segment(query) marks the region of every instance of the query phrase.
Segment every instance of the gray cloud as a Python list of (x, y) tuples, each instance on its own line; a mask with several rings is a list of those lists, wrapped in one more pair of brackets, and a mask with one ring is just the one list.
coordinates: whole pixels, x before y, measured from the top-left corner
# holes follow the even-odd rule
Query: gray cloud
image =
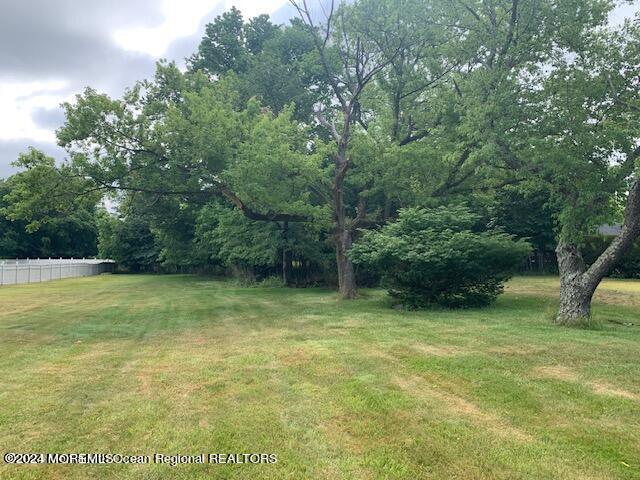
[[(159, 25), (163, 20), (160, 1), (154, 0), (56, 0), (22, 0), (18, 1), (3, 1), (0, 19), (0, 81), (36, 81), (63, 80), (67, 82), (67, 88), (54, 92), (62, 96), (78, 92), (89, 85), (113, 95), (120, 95), (124, 88), (139, 79), (151, 76), (154, 69), (155, 59), (148, 55), (127, 52), (114, 43), (112, 36), (113, 31), (120, 28)], [(5, 176), (14, 170), (9, 165), (19, 153), (35, 142), (28, 139), (17, 139), (0, 142), (0, 176)], [(55, 129), (65, 120), (60, 109), (37, 109), (33, 114), (33, 121), (41, 127)], [(39, 143), (34, 145), (60, 160), (63, 156), (63, 151), (53, 144)]]
[[(125, 88), (137, 80), (152, 77), (156, 59), (149, 55), (125, 51), (112, 40), (114, 30), (135, 27), (150, 27), (161, 24), (163, 20), (160, 0), (0, 0), (3, 4), (0, 16), (0, 81), (34, 81), (63, 80), (67, 82), (66, 87), (53, 93), (63, 96), (81, 92), (86, 85), (119, 97)], [(38, 143), (28, 139), (17, 139), (8, 141), (0, 141), (0, 177), (15, 171), (9, 164), (31, 144), (60, 160), (64, 157), (64, 151), (52, 143)], [(198, 32), (193, 35), (176, 39), (163, 56), (184, 66), (184, 59), (196, 51), (206, 25), (222, 12), (222, 1), (201, 20)], [(61, 109), (38, 108), (33, 113), (33, 120), (38, 126), (53, 130), (63, 124), (64, 118)], [(281, 24), (298, 15), (294, 7), (284, 0), (283, 5), (271, 15), (273, 23)], [(627, 4), (618, 8), (612, 15), (612, 22), (617, 23), (636, 12), (640, 5)], [(317, 2), (310, 2), (313, 16), (318, 20), (325, 18)]]
[(217, 16), (223, 13), (223, 4), (220, 3), (201, 19), (196, 33), (192, 35), (179, 38), (172, 42), (164, 56), (166, 58), (175, 61), (180, 66), (185, 66), (185, 59), (197, 51), (199, 43), (204, 35), (206, 25), (213, 22)]
[[(277, 24), (288, 24), (292, 18), (298, 18), (299, 14), (297, 10), (290, 2), (286, 2), (277, 10), (270, 15), (273, 22)], [(308, 6), (313, 20), (318, 23), (324, 22), (328, 13), (330, 10), (331, 0), (320, 0), (313, 2), (308, 2)], [(345, 2), (350, 4), (352, 0), (336, 0), (336, 5)]]
[(53, 109), (41, 108), (35, 109), (32, 113), (32, 118), (36, 125), (50, 130), (54, 130), (61, 127), (65, 120), (63, 109), (58, 107)]
[[(162, 23), (161, 2), (157, 0), (55, 0), (23, 0), (3, 2), (0, 18), (0, 81), (34, 81), (63, 80), (68, 83), (64, 89), (53, 92), (38, 91), (37, 94), (50, 93), (64, 96), (81, 92), (87, 85), (114, 96), (120, 96), (124, 89), (136, 81), (153, 75), (156, 59), (149, 55), (124, 50), (114, 42), (112, 35), (115, 30), (136, 27), (152, 27)], [(0, 176), (6, 176), (16, 171), (9, 164), (31, 144), (60, 160), (64, 157), (64, 150), (51, 143), (39, 143), (29, 139), (0, 140)], [(183, 65), (184, 59), (195, 51), (204, 31), (204, 26), (223, 11), (221, 3), (203, 18), (197, 33), (174, 41), (165, 56)], [(62, 109), (38, 108), (32, 114), (34, 124), (53, 131), (65, 121)]]
[(41, 150), (46, 154), (61, 161), (65, 155), (64, 150), (53, 143), (43, 142), (35, 142), (30, 139), (14, 139), (16, 140), (0, 141), (0, 178), (6, 178), (19, 170), (10, 164), (17, 159), (19, 154), (27, 151), (30, 146)]
[(114, 44), (111, 35), (115, 29), (131, 26), (151, 26), (161, 22), (160, 2), (153, 0), (119, 0), (106, 2), (102, 0), (84, 0), (80, 2), (73, 0), (23, 0), (19, 1), (4, 2), (0, 19), (0, 71), (2, 77), (20, 80), (25, 79), (75, 78), (81, 83), (83, 79), (92, 80), (101, 80), (107, 85), (111, 79), (118, 79), (122, 74), (114, 74), (114, 68), (122, 69), (134, 75), (145, 72), (154, 61), (149, 56), (127, 53)]
[[(0, 18), (0, 80), (16, 82), (29, 81), (63, 80), (67, 82), (65, 88), (50, 92), (40, 91), (36, 94), (52, 93), (62, 97), (81, 92), (87, 85), (117, 97), (136, 81), (153, 75), (157, 59), (149, 55), (124, 50), (114, 42), (112, 35), (115, 30), (136, 27), (152, 27), (162, 23), (161, 2), (157, 0), (55, 0), (18, 0), (3, 2)], [(0, 177), (16, 172), (10, 163), (31, 145), (60, 160), (64, 157), (64, 150), (51, 143), (39, 143), (29, 139), (14, 139), (0, 142)], [(184, 59), (195, 51), (204, 31), (204, 27), (222, 12), (224, 6), (220, 3), (202, 19), (197, 33), (174, 41), (164, 56), (184, 66)], [(65, 120), (61, 109), (39, 108), (33, 111), (32, 116), (35, 125), (55, 131)]]

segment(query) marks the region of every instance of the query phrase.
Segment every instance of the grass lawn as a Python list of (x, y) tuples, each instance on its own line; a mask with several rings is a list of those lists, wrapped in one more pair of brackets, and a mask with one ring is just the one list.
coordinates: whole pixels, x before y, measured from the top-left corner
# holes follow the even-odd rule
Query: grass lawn
[(603, 324), (600, 330), (575, 330), (550, 325), (557, 296), (557, 278), (516, 278), (494, 307), (480, 310), (407, 312), (393, 310), (383, 291), (369, 289), (356, 301), (339, 301), (331, 290), (316, 289), (241, 288), (220, 281), (194, 276), (119, 276), (113, 275), (0, 288), (0, 452), (63, 452), (139, 454), (276, 453), (279, 462), (265, 465), (5, 465), (0, 457), (0, 479), (134, 478), (369, 479), (640, 479), (640, 328), (608, 321), (640, 323), (640, 282), (607, 280), (598, 291), (594, 313)]

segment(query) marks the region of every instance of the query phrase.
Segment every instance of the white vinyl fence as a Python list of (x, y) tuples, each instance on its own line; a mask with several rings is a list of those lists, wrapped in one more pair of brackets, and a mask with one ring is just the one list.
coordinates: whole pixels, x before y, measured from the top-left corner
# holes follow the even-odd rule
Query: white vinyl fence
[(95, 275), (108, 272), (113, 272), (115, 263), (113, 260), (103, 259), (75, 259), (20, 259), (6, 260), (0, 259), (0, 285), (11, 285), (27, 283), (34, 283), (67, 278), (79, 277)]

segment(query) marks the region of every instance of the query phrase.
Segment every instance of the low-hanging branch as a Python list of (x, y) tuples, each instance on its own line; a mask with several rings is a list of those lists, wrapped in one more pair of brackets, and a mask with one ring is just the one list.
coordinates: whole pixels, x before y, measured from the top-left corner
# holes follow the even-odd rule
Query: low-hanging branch
[(229, 187), (223, 183), (218, 181), (213, 184), (212, 188), (193, 190), (189, 189), (151, 188), (140, 186), (123, 185), (117, 181), (109, 182), (94, 178), (93, 181), (97, 184), (99, 189), (115, 191), (126, 191), (170, 196), (174, 195), (191, 196), (208, 196), (214, 198), (225, 198), (235, 205), (248, 219), (256, 221), (267, 221), (276, 222), (280, 221), (293, 222), (307, 222), (312, 220), (308, 216), (269, 211), (265, 212), (256, 210), (248, 205), (234, 192)]

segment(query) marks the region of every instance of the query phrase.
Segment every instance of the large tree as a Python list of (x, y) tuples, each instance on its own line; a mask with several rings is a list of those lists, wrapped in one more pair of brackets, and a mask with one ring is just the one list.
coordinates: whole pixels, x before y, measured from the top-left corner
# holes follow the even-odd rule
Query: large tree
[(251, 57), (260, 53), (267, 41), (277, 36), (280, 32), (279, 27), (271, 23), (268, 15), (261, 15), (245, 22), (240, 11), (232, 6), (230, 10), (215, 18), (213, 22), (206, 25), (205, 34), (199, 45), (197, 52), (189, 58), (189, 67), (193, 71), (201, 70), (212, 76), (219, 76), (231, 71), (238, 73), (246, 71), (249, 67)]
[(35, 149), (31, 148), (23, 154), (12, 164), (22, 170), (0, 183), (0, 258), (33, 257), (75, 257), (94, 256), (97, 252), (97, 206), (101, 196), (90, 182), (77, 176), (75, 172), (66, 165), (56, 166), (54, 159)]
[[(606, 0), (574, 1), (542, 0), (531, 1), (521, 0), (488, 1), (458, 2), (462, 10), (452, 13), (468, 31), (461, 44), (474, 52), (469, 63), (451, 73), (451, 89), (438, 91), (446, 113), (430, 148), (460, 153), (441, 183), (450, 191), (471, 186), (477, 191), (526, 182), (541, 183), (540, 188), (551, 190), (558, 240), (557, 256), (561, 277), (560, 306), (556, 321), (563, 324), (573, 324), (589, 317), (591, 298), (600, 281), (630, 247), (638, 234), (638, 189), (634, 167), (638, 154), (638, 25), (629, 23), (619, 32), (612, 31), (608, 24), (608, 15), (616, 2)], [(611, 221), (621, 204), (625, 205), (623, 231), (591, 266), (585, 264), (580, 253), (581, 242), (603, 221)]]
[[(421, 120), (411, 125), (421, 140), (392, 151), (400, 161), (390, 177), (404, 183), (403, 192), (415, 192), (416, 201), (424, 202), (431, 198), (473, 191), (477, 194), (524, 182), (543, 182), (552, 191), (559, 241), (557, 253), (561, 274), (561, 299), (557, 322), (570, 324), (590, 315), (589, 306), (596, 287), (637, 237), (637, 188), (633, 166), (638, 156), (638, 26), (628, 23), (622, 32), (612, 33), (606, 24), (614, 1), (503, 0), (456, 1), (443, 11), (452, 30), (459, 32), (459, 40), (450, 50), (450, 62), (457, 64), (438, 88), (421, 95), (421, 103), (429, 107), (431, 114), (413, 117)], [(603, 255), (590, 266), (585, 265), (579, 251), (582, 239), (602, 221), (608, 219), (621, 201), (626, 204), (623, 230)], [(423, 170), (423, 177), (411, 173)]]
[(58, 132), (59, 144), (69, 150), (75, 168), (105, 190), (135, 191), (148, 194), (171, 195), (188, 201), (199, 198), (225, 198), (253, 220), (276, 221), (310, 221), (320, 210), (311, 199), (322, 176), (319, 153), (308, 146), (308, 135), (292, 119), (292, 110), (286, 110), (275, 116), (253, 100), (243, 105), (229, 82), (219, 81), (212, 83), (200, 73), (183, 74), (172, 64), (158, 66), (158, 72), (154, 82), (140, 82), (118, 101), (88, 89), (73, 102), (65, 104), (66, 123)]
[(65, 106), (67, 121), (58, 132), (59, 143), (70, 151), (73, 168), (89, 179), (96, 189), (137, 194), (137, 205), (144, 206), (146, 217), (153, 227), (162, 250), (160, 260), (168, 267), (195, 267), (212, 257), (194, 248), (196, 221), (202, 208), (216, 199), (225, 201), (250, 220), (274, 223), (282, 228), (290, 223), (320, 221), (327, 216), (324, 197), (326, 171), (322, 163), (325, 156), (323, 144), (318, 138), (311, 144), (309, 129), (294, 120), (294, 107), (285, 107), (276, 115), (253, 99), (245, 101), (237, 90), (234, 77), (211, 80), (201, 72), (181, 73), (173, 64), (160, 64), (154, 81), (140, 82), (118, 101), (89, 89)]
[[(633, 22), (627, 22), (621, 30), (613, 31), (604, 27), (592, 33), (578, 55), (559, 57), (541, 95), (541, 106), (543, 110), (544, 134), (535, 145), (538, 159), (552, 179), (551, 183), (560, 211), (558, 219), (559, 237), (557, 252), (561, 283), (557, 323), (571, 325), (589, 320), (591, 299), (601, 281), (632, 246), (640, 234), (640, 181), (638, 177), (638, 161), (640, 154), (640, 16)], [(594, 233), (601, 223), (609, 222), (621, 217), (622, 229), (606, 250), (590, 265), (586, 264), (581, 253), (585, 238)]]
[(314, 43), (330, 94), (324, 103), (317, 103), (315, 114), (318, 123), (326, 129), (334, 145), (331, 157), (334, 171), (331, 186), (331, 197), (339, 290), (341, 298), (354, 298), (357, 294), (356, 280), (353, 263), (347, 254), (353, 243), (354, 231), (365, 218), (366, 210), (363, 197), (357, 199), (352, 207), (346, 199), (347, 180), (353, 166), (353, 140), (360, 129), (366, 129), (361, 104), (362, 97), (378, 76), (403, 50), (408, 39), (408, 33), (404, 25), (410, 12), (404, 11), (396, 2), (364, 0), (349, 4), (341, 4), (337, 9), (334, 0), (324, 9), (325, 18), (323, 22), (317, 23), (306, 0), (291, 1), (313, 37)]

